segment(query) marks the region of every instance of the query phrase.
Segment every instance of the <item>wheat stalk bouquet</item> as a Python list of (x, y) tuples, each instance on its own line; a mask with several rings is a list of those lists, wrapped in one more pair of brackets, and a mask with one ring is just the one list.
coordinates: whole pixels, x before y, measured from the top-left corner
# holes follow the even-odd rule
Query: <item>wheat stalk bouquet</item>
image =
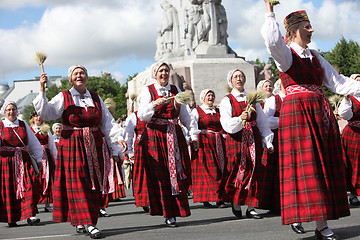
[[(254, 107), (256, 103), (261, 103), (264, 101), (265, 97), (264, 93), (261, 91), (255, 91), (247, 94), (246, 99), (248, 104), (245, 109), (249, 114), (249, 118), (251, 114), (251, 113), (256, 111), (255, 107)], [(243, 127), (244, 125), (245, 127), (247, 120), (243, 120), (242, 123)]]

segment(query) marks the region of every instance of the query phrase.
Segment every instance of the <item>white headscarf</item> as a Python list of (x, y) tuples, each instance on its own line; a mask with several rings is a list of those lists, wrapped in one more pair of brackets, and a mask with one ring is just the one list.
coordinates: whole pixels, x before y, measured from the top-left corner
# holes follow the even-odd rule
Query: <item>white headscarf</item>
[(355, 80), (356, 77), (360, 76), (360, 74), (353, 74), (349, 77), (354, 80)]
[(212, 92), (214, 95), (215, 98), (215, 92), (211, 89), (205, 89), (201, 91), (200, 96), (200, 101), (203, 105), (204, 101), (204, 99), (206, 95), (210, 92)]
[(272, 86), (272, 81), (268, 79), (264, 80), (259, 81), (259, 82), (257, 86), (257, 90), (262, 90), (262, 88), (266, 81), (267, 82), (271, 83)]
[(234, 88), (234, 87), (231, 81), (233, 75), (236, 71), (240, 71), (245, 77), (246, 78), (245, 74), (244, 73), (244, 72), (239, 69), (232, 69), (234, 70), (230, 70), (228, 73), (227, 78), (228, 85), (232, 88)]
[(62, 128), (62, 124), (58, 123), (54, 123), (52, 126), (52, 129), (54, 133), (55, 131), (55, 127), (59, 125), (60, 127), (61, 128)]
[(159, 69), (162, 65), (165, 65), (170, 69), (169, 65), (165, 62), (163, 61), (159, 61), (151, 65), (150, 71), (151, 77), (152, 78), (156, 80), (156, 75)]
[(84, 70), (85, 74), (88, 76), (87, 70), (84, 66), (80, 65), (72, 65), (68, 70), (68, 78), (71, 83), (71, 76), (73, 72), (76, 68), (80, 68)]
[(17, 110), (17, 104), (13, 101), (5, 101), (0, 110), (0, 115), (5, 115), (5, 110), (7, 107), (7, 106), (11, 104), (15, 106)]

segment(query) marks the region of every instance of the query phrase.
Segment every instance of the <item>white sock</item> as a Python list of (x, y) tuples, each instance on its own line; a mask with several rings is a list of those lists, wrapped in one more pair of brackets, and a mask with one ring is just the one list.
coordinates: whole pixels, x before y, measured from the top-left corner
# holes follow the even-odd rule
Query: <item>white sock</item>
[(239, 205), (233, 204), (233, 208), (237, 211), (240, 211), (241, 210), (241, 206)]
[(33, 217), (28, 218), (31, 220), (35, 220), (39, 219), (35, 216)]
[(316, 221), (316, 227), (319, 232), (320, 230), (320, 233), (324, 236), (329, 236), (333, 234), (335, 234), (330, 230), (332, 229), (328, 228), (327, 221), (325, 220), (319, 220), (321, 221)]
[(98, 232), (100, 232), (97, 228), (97, 226), (96, 225), (92, 225), (88, 224), (87, 226), (87, 230), (89, 233), (93, 233), (94, 234)]
[(300, 221), (299, 223), (292, 223), (293, 226), (301, 226), (302, 225)]

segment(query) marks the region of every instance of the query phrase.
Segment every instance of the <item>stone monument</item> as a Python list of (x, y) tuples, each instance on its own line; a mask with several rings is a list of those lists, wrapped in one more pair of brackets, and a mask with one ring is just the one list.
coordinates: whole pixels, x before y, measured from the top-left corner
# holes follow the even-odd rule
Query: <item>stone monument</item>
[[(245, 73), (247, 80), (244, 88), (248, 91), (255, 91), (256, 83), (255, 85), (256, 75), (255, 66), (237, 55), (228, 45), (228, 36), (227, 32), (228, 22), (225, 9), (222, 4), (222, 0), (163, 0), (160, 5), (163, 10), (163, 18), (161, 26), (158, 29), (158, 37), (156, 43), (157, 50), (154, 58), (157, 61), (162, 60), (171, 64), (170, 79), (170, 83), (177, 85), (181, 89), (187, 91), (191, 91), (194, 95), (196, 103), (200, 105), (199, 96), (200, 92), (206, 88), (214, 89), (216, 96), (217, 105), (221, 100), (229, 91), (226, 79), (228, 71), (236, 68), (240, 69)], [(128, 96), (139, 96), (145, 86), (154, 82), (150, 77), (149, 66), (146, 71), (138, 74), (133, 80), (128, 83)], [(129, 103), (136, 111), (137, 105), (132, 98), (128, 98)]]

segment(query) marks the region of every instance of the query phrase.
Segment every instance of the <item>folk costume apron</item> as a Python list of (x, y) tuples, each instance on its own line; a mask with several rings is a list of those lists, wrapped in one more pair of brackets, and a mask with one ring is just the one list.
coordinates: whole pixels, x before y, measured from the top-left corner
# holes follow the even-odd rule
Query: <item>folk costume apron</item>
[(199, 148), (197, 152), (192, 153), (192, 159), (191, 163), (192, 173), (192, 182), (193, 198), (194, 202), (218, 202), (222, 200), (218, 196), (218, 192), (225, 164), (225, 142), (222, 134), (223, 132), (220, 121), (220, 115), (217, 109), (215, 114), (207, 114), (199, 107), (196, 108), (199, 116), (198, 125), (199, 130), (201, 131), (198, 138), (199, 142)]
[(54, 191), (53, 218), (53, 222), (71, 222), (72, 225), (96, 224), (98, 219), (99, 209), (103, 204), (102, 193), (107, 193), (108, 188), (106, 180), (109, 172), (110, 158), (106, 154), (108, 150), (104, 136), (99, 127), (101, 122), (102, 110), (99, 96), (94, 92), (90, 91), (95, 107), (89, 107), (85, 108), (75, 106), (71, 95), (69, 91), (62, 91), (65, 102), (64, 111), (62, 117), (62, 123), (63, 127), (60, 140), (55, 172)]
[(300, 58), (291, 48), (293, 60), (292, 67), (286, 72), (279, 72), (282, 83), (286, 90), (287, 95), (284, 99), (280, 114), (279, 125), (280, 178), (281, 196), (281, 207), (282, 223), (287, 224), (312, 221), (336, 219), (350, 215), (347, 199), (344, 162), (338, 160), (342, 158), (339, 129), (321, 85), (323, 80), (324, 72), (317, 58), (313, 55), (312, 61), (308, 58)]
[(355, 98), (351, 95), (350, 99), (352, 103), (352, 108), (353, 116), (348, 122), (343, 131), (341, 140), (342, 142), (344, 160), (346, 164), (346, 168), (347, 182), (348, 191), (356, 195), (360, 195), (360, 162), (359, 164), (360, 156), (360, 102)]
[(0, 123), (1, 136), (0, 157), (0, 221), (3, 222), (13, 223), (22, 220), (35, 216), (38, 212), (37, 205), (37, 199), (35, 195), (39, 186), (35, 182), (36, 178), (27, 149), (23, 145), (14, 132), (15, 130), (25, 145), (27, 146), (28, 141), (25, 123), (19, 120), (19, 126), (14, 128), (4, 126), (3, 122)]
[[(181, 216), (185, 217), (190, 215), (190, 211), (187, 194), (191, 176), (190, 159), (185, 138), (181, 129), (178, 123), (178, 118), (180, 110), (180, 105), (171, 100), (169, 103), (156, 107), (154, 115), (151, 121), (149, 122), (139, 142), (142, 151), (141, 158), (137, 155), (135, 161), (143, 161), (139, 165), (145, 168), (146, 176), (146, 180), (142, 183), (146, 185), (148, 192), (150, 210), (149, 215), (162, 215), (166, 218)], [(149, 84), (148, 88), (153, 101), (160, 98), (154, 86)], [(177, 95), (177, 88), (171, 84), (170, 96)], [(135, 199), (140, 196), (135, 192)]]

